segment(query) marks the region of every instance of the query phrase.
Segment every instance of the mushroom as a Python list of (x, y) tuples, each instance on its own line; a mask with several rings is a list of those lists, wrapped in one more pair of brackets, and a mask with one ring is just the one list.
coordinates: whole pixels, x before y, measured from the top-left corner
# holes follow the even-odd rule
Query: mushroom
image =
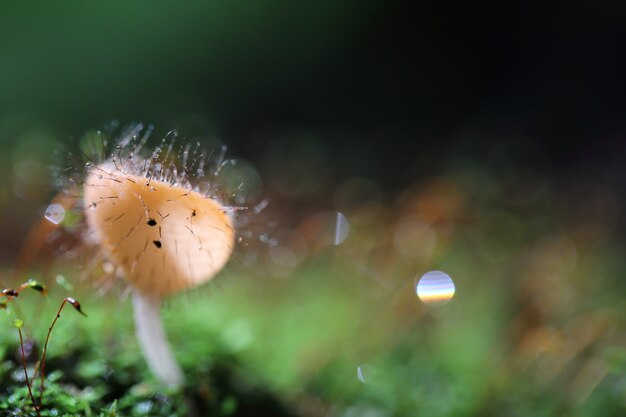
[(177, 179), (175, 168), (164, 173), (159, 165), (151, 170), (148, 163), (133, 161), (125, 166), (113, 158), (99, 165), (88, 164), (83, 197), (88, 228), (94, 239), (107, 255), (109, 260), (121, 270), (125, 279), (133, 288), (133, 303), (136, 334), (148, 365), (158, 380), (167, 385), (178, 387), (184, 383), (183, 374), (171, 351), (160, 318), (160, 305), (163, 298), (206, 282), (222, 269), (232, 253), (235, 239), (232, 222), (227, 209), (217, 200), (194, 189), (184, 175)]

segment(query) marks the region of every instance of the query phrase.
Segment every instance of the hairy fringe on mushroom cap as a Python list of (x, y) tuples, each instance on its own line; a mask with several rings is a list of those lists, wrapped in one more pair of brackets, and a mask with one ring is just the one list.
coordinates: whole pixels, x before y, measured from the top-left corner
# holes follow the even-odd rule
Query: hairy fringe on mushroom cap
[(145, 157), (143, 151), (150, 133), (150, 128), (140, 138), (141, 126), (137, 125), (120, 139), (109, 159), (100, 164), (88, 163), (83, 200), (88, 227), (93, 241), (98, 243), (105, 251), (110, 261), (123, 270), (123, 277), (145, 295), (159, 298), (200, 284), (213, 277), (225, 264), (233, 251), (235, 236), (231, 215), (236, 208), (225, 206), (215, 192), (215, 186), (211, 182), (227, 162), (222, 149), (206, 182), (208, 156), (199, 150), (199, 144), (193, 147), (189, 144), (174, 151), (175, 138), (170, 139), (165, 149), (166, 140)]
[[(161, 190), (157, 194), (172, 192), (169, 211), (176, 211), (176, 201), (200, 199), (215, 214), (218, 225), (208, 225), (216, 232), (210, 244), (205, 243), (210, 236), (201, 232), (200, 227), (211, 216), (199, 216), (203, 211), (183, 203), (178, 209), (186, 207), (183, 217), (171, 215), (160, 224), (161, 239), (152, 239), (150, 244), (155, 250), (160, 242), (159, 263), (154, 263), (156, 271), (163, 268), (163, 254), (173, 247), (174, 252), (183, 239), (190, 249), (192, 241), (196, 243), (188, 258), (185, 251), (178, 247), (178, 254), (186, 264), (185, 271), (179, 271), (182, 266), (179, 262), (176, 269), (170, 263), (170, 271), (184, 278), (189, 274), (190, 261), (194, 271), (184, 284), (160, 284), (163, 288), (150, 289), (154, 294), (169, 293), (201, 283), (204, 270), (210, 278), (219, 268), (219, 258), (225, 256), (224, 248), (216, 247), (219, 240), (232, 251), (235, 229), (241, 228), (232, 224), (250, 224), (250, 216), (258, 216), (240, 205), (245, 198), (234, 185), (227, 183), (235, 178), (229, 173), (220, 176), (223, 167), (236, 164), (233, 159), (225, 159), (225, 146), (210, 148), (210, 152), (204, 152), (198, 143), (191, 144), (178, 140), (178, 132), (172, 131), (163, 137), (158, 148), (150, 145), (153, 127), (134, 124), (121, 129), (116, 122), (112, 122), (101, 131), (88, 132), (79, 139), (73, 149), (59, 154), (57, 165), (53, 167), (52, 183), (60, 190), (51, 202), (56, 208), (63, 207), (65, 219), (61, 222), (51, 222), (45, 219), (32, 228), (25, 240), (18, 262), (18, 270), (32, 269), (34, 261), (48, 269), (53, 262), (70, 261), (81, 269), (81, 281), (87, 278), (96, 285), (99, 293), (103, 294), (114, 288), (118, 277), (125, 276), (130, 280), (134, 271), (144, 257), (144, 249), (128, 256), (134, 256), (129, 269), (122, 266), (125, 257), (116, 257), (115, 242), (106, 238), (107, 225), (119, 217), (115, 224), (134, 217), (121, 205), (115, 204), (116, 217), (99, 216), (93, 207), (106, 207), (105, 200), (114, 195), (103, 192), (116, 181), (106, 180), (99, 169), (103, 169), (127, 184), (132, 184), (131, 179), (137, 184), (148, 183), (147, 189)], [(144, 219), (143, 228), (138, 228), (131, 233), (140, 232), (148, 235), (158, 231), (159, 210), (163, 218), (168, 214), (136, 198), (129, 208), (136, 209), (138, 203), (145, 218), (147, 212), (153, 214), (152, 218)], [(203, 249), (208, 259), (210, 251), (216, 250), (211, 269), (206, 260), (197, 257)], [(196, 258), (206, 266), (193, 267)], [(244, 237), (254, 232), (244, 229)], [(138, 194), (138, 189), (124, 195)], [(155, 196), (155, 191), (150, 191), (150, 199)], [(237, 241), (243, 240), (239, 232)], [(97, 187), (102, 193), (94, 192)]]

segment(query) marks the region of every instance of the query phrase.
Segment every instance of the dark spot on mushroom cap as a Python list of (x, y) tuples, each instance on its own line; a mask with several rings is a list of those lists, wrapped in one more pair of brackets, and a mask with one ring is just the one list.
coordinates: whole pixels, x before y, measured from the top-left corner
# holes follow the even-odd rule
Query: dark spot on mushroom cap
[(153, 241), (154, 245), (158, 248), (161, 248), (162, 246), (162, 244), (160, 240), (157, 240)]
[(155, 226), (157, 223), (155, 219), (151, 218), (147, 221), (147, 224), (150, 226)]

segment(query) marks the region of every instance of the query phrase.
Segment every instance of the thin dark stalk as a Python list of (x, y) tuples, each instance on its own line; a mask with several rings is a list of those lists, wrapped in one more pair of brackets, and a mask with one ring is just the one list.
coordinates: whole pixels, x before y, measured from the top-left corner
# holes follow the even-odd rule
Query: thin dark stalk
[(51, 325), (48, 330), (44, 346), (41, 362), (41, 379), (40, 400), (40, 404), (43, 397), (45, 381), (45, 364), (46, 360), (47, 348), (52, 330), (55, 324), (60, 317), (60, 314), (67, 300), (64, 300), (61, 304), (53, 321)]
[(68, 297), (63, 300), (51, 325), (48, 330), (43, 350), (41, 361), (41, 375), (40, 400), (40, 404), (42, 401), (45, 385), (45, 368), (47, 349), (51, 333), (57, 321), (60, 317), (60, 314), (66, 303), (70, 303), (79, 313), (86, 316), (81, 309), (80, 303), (71, 297)]
[[(18, 331), (20, 339), (21, 352), (22, 364), (30, 398), (38, 417), (41, 417), (38, 406), (33, 395), (27, 371), (25, 353), (22, 333), (20, 328), (18, 326)], [(40, 402), (41, 404), (41, 397)]]

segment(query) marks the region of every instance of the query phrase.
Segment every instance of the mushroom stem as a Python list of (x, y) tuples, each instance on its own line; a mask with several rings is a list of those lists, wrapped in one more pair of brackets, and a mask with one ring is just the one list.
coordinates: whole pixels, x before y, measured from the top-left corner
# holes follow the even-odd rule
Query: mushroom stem
[(166, 337), (163, 327), (160, 314), (160, 302), (155, 299), (144, 296), (136, 289), (133, 293), (133, 302), (135, 326), (138, 340), (150, 369), (161, 383), (169, 386), (178, 387), (182, 385), (184, 381), (184, 377), (181, 369), (173, 355)]

